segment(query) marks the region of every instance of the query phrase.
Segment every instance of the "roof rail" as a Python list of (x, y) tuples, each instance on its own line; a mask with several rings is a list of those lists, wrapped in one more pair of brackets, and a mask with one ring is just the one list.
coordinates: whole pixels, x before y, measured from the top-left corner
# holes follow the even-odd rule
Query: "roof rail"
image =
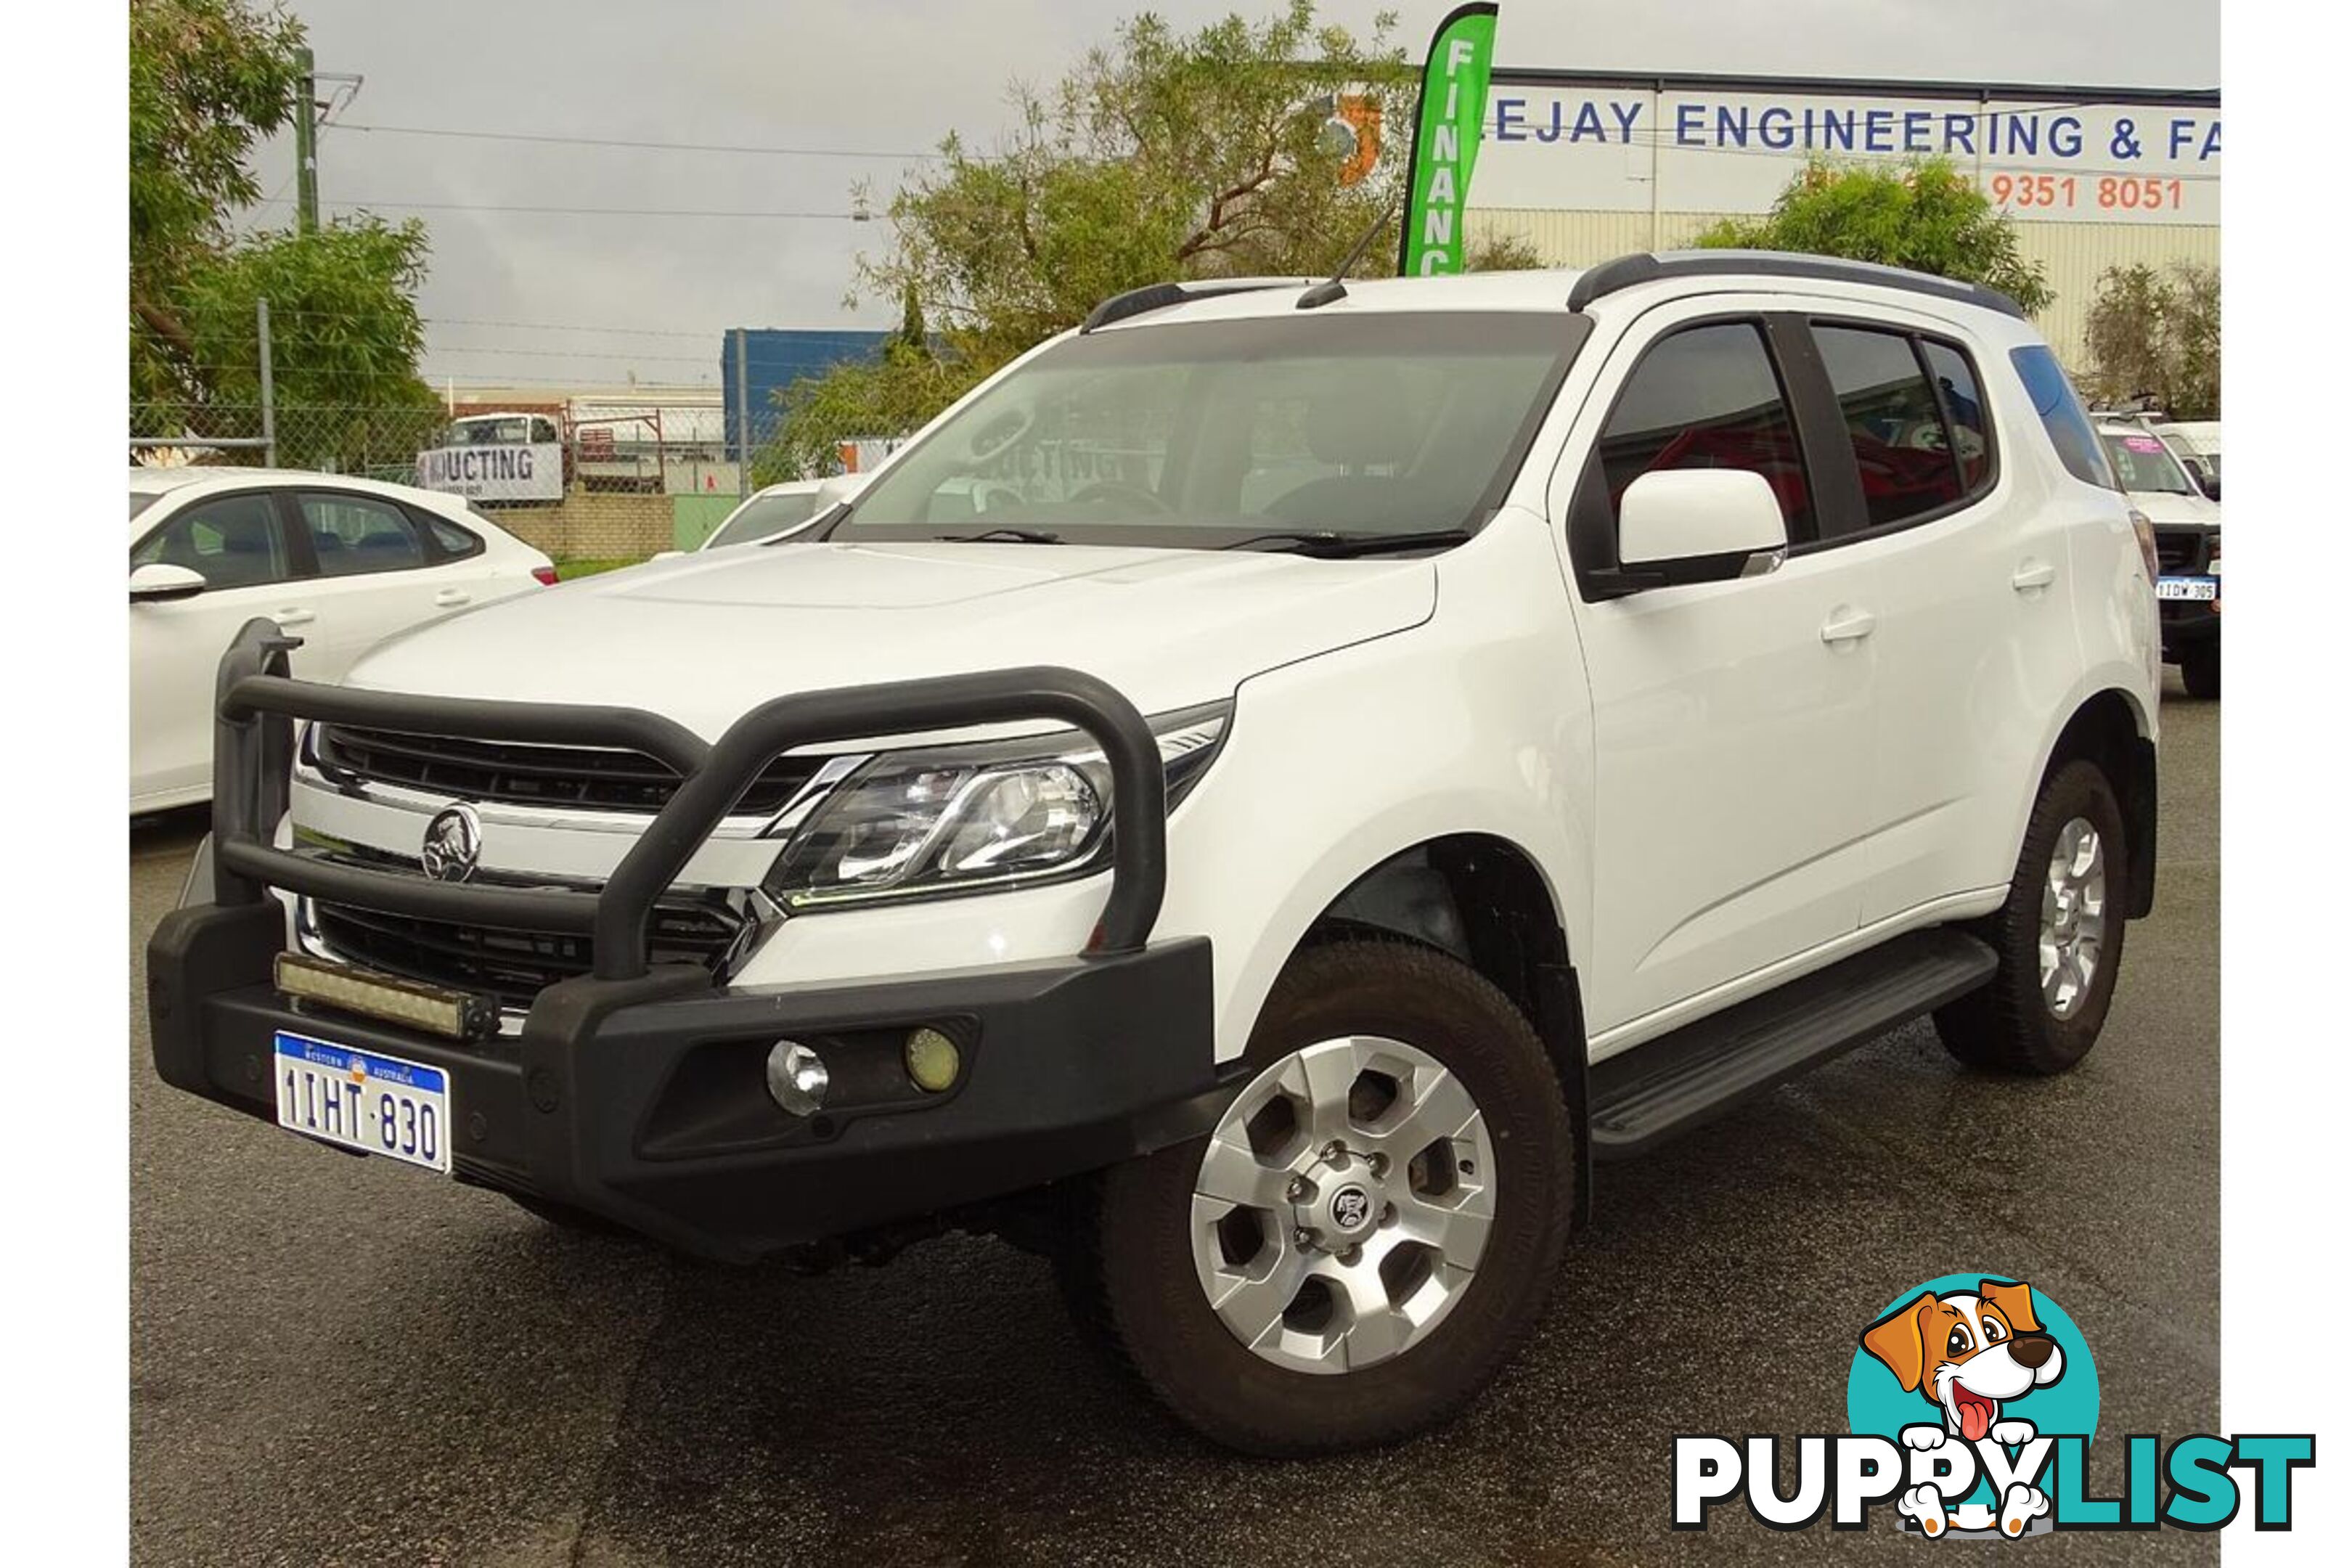
[(1081, 335), (1115, 322), (1187, 301), (1266, 289), (1311, 286), (1316, 280), (1303, 278), (1252, 278), (1185, 281), (1164, 281), (1125, 291), (1099, 303), (1078, 328)]
[(1581, 311), (1596, 299), (1649, 281), (1682, 278), (1754, 276), (1818, 279), (1901, 289), (1971, 304), (2025, 321), (2028, 314), (2011, 297), (1987, 286), (1870, 262), (1803, 254), (1739, 249), (1710, 249), (1626, 254), (1584, 271), (1571, 289), (1567, 301), (1570, 310)]

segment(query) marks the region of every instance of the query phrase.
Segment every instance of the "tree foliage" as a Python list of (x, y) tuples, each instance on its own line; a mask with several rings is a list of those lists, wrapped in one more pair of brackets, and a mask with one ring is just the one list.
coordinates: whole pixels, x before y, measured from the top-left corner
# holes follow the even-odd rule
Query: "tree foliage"
[[(856, 293), (900, 298), (925, 330), (898, 333), (877, 360), (843, 365), (780, 394), (784, 423), (761, 470), (773, 476), (826, 471), (839, 441), (908, 433), (1015, 355), (1079, 321), (1105, 298), (1157, 281), (1243, 276), (1330, 276), (1371, 229), (1361, 267), (1384, 271), (1393, 257), (1418, 75), (1391, 39), (1394, 16), (1380, 14), (1368, 38), (1318, 20), (1313, 0), (1286, 0), (1276, 14), (1255, 23), (1234, 14), (1187, 34), (1150, 13), (1124, 20), (1060, 82), (1044, 90), (1014, 84), (1015, 128), (992, 153), (950, 136), (936, 163), (910, 175), (890, 204), (888, 248), (859, 260)], [(1490, 237), (1469, 258), (1473, 268), (1536, 266), (1536, 252), (1521, 239)]]
[(257, 12), (239, 0), (132, 0), (130, 9), (129, 94), (129, 197), (132, 302), (156, 304), (173, 299), (186, 275), (228, 241), (227, 216), (260, 195), (247, 161), (257, 141), (288, 123), (299, 87), (300, 23), (278, 12)]
[(301, 235), (290, 229), (238, 234), (234, 220), (259, 195), (248, 162), (259, 140), (289, 122), (301, 89), (301, 24), (277, 8), (260, 9), (244, 0), (131, 0), (130, 66), (130, 375), (135, 435), (256, 435), (259, 387), (256, 300), (267, 298), (272, 313), (272, 372), (278, 405), (307, 416), (280, 423), (280, 460), (341, 467), (373, 448), (368, 422), (379, 412), (429, 409), (434, 398), (414, 370), (424, 341), (415, 299), (428, 249), (424, 226), (359, 215)]
[(2084, 379), (2095, 397), (2116, 401), (2145, 400), (2179, 419), (2216, 419), (2221, 412), (2221, 286), (2218, 268), (2183, 261), (2162, 273), (2144, 263), (2104, 270), (2086, 318), (2085, 348), (2089, 366)]
[(1987, 285), (2011, 296), (2030, 313), (2041, 312), (2054, 298), (2041, 266), (2021, 257), (2013, 224), (1949, 161), (1936, 157), (1895, 166), (1841, 166), (1828, 160), (1811, 160), (1781, 192), (1767, 215), (1758, 218), (1724, 218), (1696, 237), (1698, 247), (1803, 252), (1881, 263)]

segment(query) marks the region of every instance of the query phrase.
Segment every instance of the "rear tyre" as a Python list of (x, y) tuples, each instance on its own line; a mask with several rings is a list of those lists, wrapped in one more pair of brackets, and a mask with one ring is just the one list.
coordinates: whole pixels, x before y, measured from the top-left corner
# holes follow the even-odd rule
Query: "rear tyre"
[(2053, 1075), (2073, 1068), (2095, 1045), (2110, 1003), (2125, 942), (2124, 892), (2130, 860), (2121, 810), (2105, 773), (2094, 763), (2078, 759), (2058, 767), (2047, 780), (2031, 817), (2006, 904), (1977, 931), (1998, 952), (2000, 966), (1989, 985), (1936, 1012), (1936, 1030), (1951, 1056), (1972, 1067), (2030, 1075)]
[(2220, 639), (2214, 638), (2187, 651), (2180, 665), (2184, 689), (2191, 698), (2209, 700), (2221, 697), (2221, 655)]
[(1095, 1237), (1103, 1321), (1135, 1372), (1179, 1417), (1215, 1441), (1253, 1453), (1295, 1457), (1391, 1442), (1444, 1421), (1469, 1403), (1514, 1353), (1545, 1303), (1559, 1267), (1573, 1208), (1573, 1139), (1559, 1081), (1539, 1037), (1503, 993), (1465, 966), (1426, 948), (1350, 941), (1311, 949), (1293, 960), (1270, 995), (1244, 1059), (1254, 1071), (1213, 1134), (1106, 1172)]

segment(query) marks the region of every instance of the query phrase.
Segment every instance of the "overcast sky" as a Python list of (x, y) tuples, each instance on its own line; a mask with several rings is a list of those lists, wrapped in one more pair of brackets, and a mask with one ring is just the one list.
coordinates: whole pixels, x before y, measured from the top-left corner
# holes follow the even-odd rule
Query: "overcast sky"
[[(854, 256), (885, 238), (883, 226), (832, 217), (647, 217), (469, 210), (479, 205), (846, 214), (856, 181), (871, 180), (878, 209), (909, 161), (951, 130), (985, 147), (1002, 132), (1010, 79), (1049, 83), (1134, 5), (1069, 0), (684, 0), (630, 6), (573, 0), (289, 0), (309, 26), (320, 70), (362, 74), (365, 85), (320, 139), (321, 202), (373, 204), (391, 216), (418, 206), (432, 233), (427, 372), (467, 383), (715, 383), (720, 334), (729, 326), (889, 326), (891, 303), (844, 308)], [(1683, 0), (1664, 5), (1504, 0), (1496, 55), (1502, 65), (2203, 88), (2218, 85), (2218, 0)], [(887, 157), (794, 156), (650, 151), (394, 133), (393, 127), (879, 153)], [(291, 222), (291, 145), (280, 137), (257, 158), (268, 223)], [(1270, 11), (1277, 0), (1162, 0), (1152, 7), (1180, 25)], [(1399, 36), (1415, 55), (1452, 0), (1405, 0)], [(1326, 0), (1324, 17), (1367, 32), (1378, 0)]]

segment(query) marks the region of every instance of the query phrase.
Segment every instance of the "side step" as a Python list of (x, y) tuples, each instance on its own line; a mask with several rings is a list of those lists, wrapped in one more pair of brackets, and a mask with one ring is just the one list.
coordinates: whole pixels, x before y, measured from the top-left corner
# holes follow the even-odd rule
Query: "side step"
[(1591, 1152), (1596, 1161), (1632, 1158), (1713, 1118), (1735, 1105), (1979, 988), (1993, 977), (1998, 961), (1990, 946), (1956, 929), (1911, 932), (1592, 1066), (1590, 1082)]

